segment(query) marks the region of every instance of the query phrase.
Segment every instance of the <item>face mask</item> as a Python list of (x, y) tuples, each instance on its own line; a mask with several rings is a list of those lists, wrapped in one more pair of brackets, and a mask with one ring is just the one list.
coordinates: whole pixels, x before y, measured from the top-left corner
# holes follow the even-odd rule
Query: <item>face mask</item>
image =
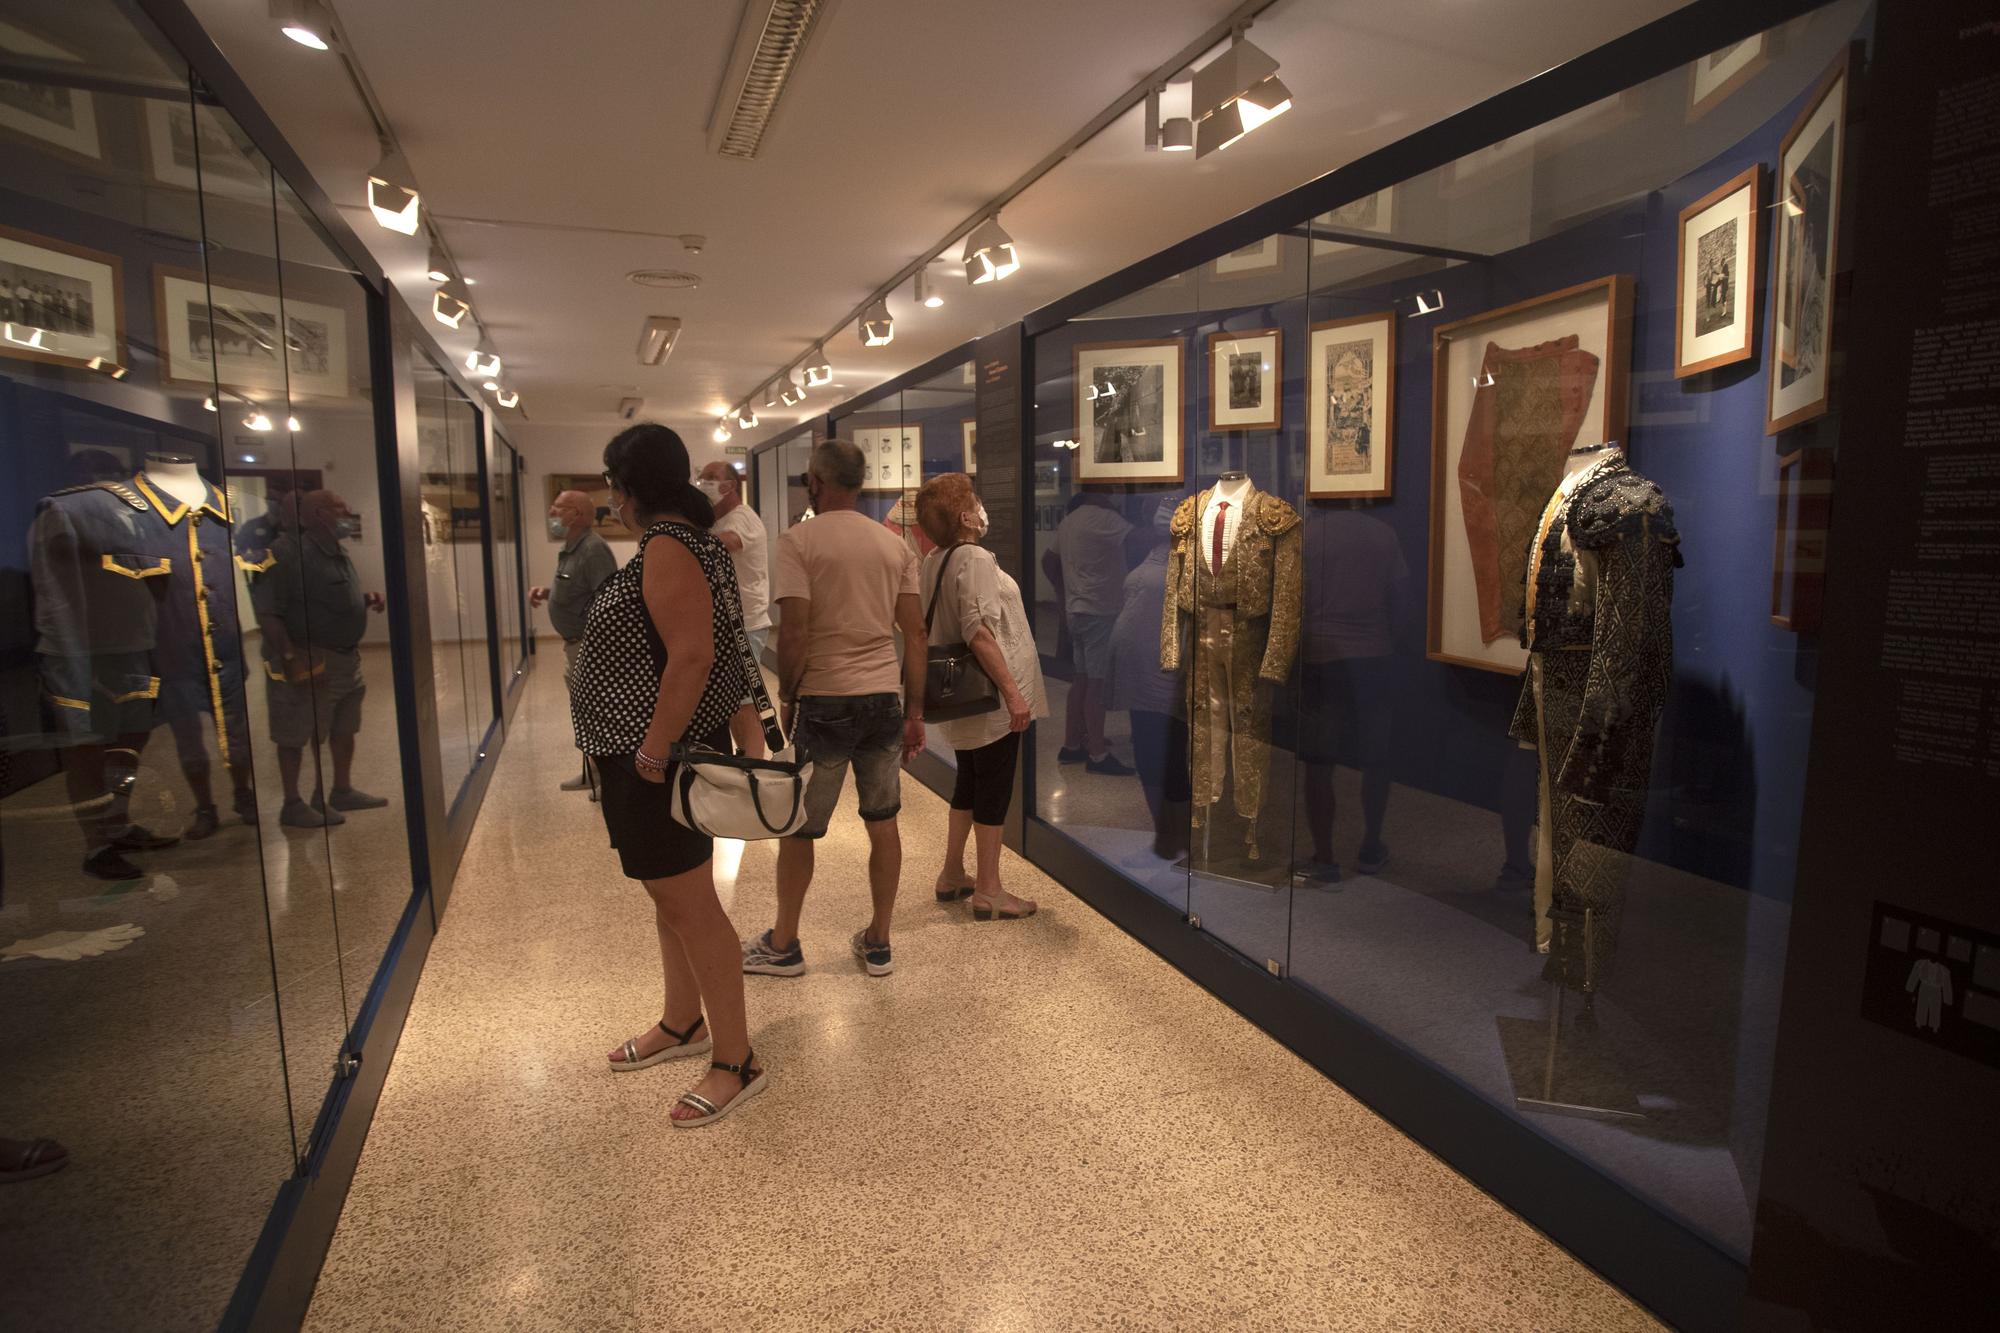
[(982, 538), (988, 533), (990, 526), (988, 516), (983, 504), (979, 504), (971, 515), (967, 515), (964, 520), (967, 526), (971, 528), (977, 538)]
[(360, 524), (359, 519), (349, 514), (337, 520), (334, 526), (334, 535), (341, 540), (350, 540), (358, 537), (360, 533)]
[(567, 538), (568, 532), (568, 526), (563, 519), (551, 515), (547, 524), (550, 537), (556, 540), (563, 540)]
[(721, 487), (720, 482), (712, 479), (701, 479), (696, 484), (697, 488), (712, 504), (721, 502)]

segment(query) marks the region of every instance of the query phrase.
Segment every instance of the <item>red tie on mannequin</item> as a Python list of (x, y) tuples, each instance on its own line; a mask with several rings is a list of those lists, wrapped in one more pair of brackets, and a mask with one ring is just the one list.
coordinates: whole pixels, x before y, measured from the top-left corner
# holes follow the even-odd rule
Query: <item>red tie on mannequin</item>
[(1224, 558), (1224, 532), (1226, 517), (1226, 511), (1229, 506), (1228, 501), (1218, 501), (1216, 507), (1216, 519), (1213, 531), (1212, 550), (1212, 572), (1216, 577), (1221, 577)]

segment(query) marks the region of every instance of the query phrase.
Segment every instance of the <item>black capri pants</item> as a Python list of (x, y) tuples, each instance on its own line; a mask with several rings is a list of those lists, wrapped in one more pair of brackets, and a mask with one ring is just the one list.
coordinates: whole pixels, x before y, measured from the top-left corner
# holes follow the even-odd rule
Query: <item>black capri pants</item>
[(971, 810), (974, 824), (997, 826), (1003, 824), (1009, 808), (1022, 733), (1011, 732), (998, 740), (976, 749), (954, 751), (957, 764), (957, 778), (950, 804), (954, 810)]

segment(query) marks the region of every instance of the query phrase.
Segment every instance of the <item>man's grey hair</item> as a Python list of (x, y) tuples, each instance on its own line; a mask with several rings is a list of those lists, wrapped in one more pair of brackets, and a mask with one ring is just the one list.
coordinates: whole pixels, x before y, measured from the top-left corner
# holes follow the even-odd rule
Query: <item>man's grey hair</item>
[(810, 472), (825, 485), (841, 490), (858, 491), (864, 483), (865, 459), (860, 449), (849, 441), (835, 438), (822, 441), (814, 447), (809, 466)]

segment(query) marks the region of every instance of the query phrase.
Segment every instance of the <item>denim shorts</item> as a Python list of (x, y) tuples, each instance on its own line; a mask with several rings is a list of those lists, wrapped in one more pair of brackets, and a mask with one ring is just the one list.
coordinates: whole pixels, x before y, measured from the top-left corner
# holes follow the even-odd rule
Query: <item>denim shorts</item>
[(1073, 663), (1086, 678), (1103, 681), (1110, 673), (1112, 636), (1117, 617), (1073, 612), (1069, 616)]
[(812, 760), (814, 770), (805, 795), (806, 822), (795, 836), (815, 839), (824, 836), (851, 765), (855, 773), (860, 817), (867, 822), (893, 819), (900, 810), (900, 767), (904, 718), (899, 694), (884, 693), (855, 696), (806, 696), (799, 698), (794, 742)]

